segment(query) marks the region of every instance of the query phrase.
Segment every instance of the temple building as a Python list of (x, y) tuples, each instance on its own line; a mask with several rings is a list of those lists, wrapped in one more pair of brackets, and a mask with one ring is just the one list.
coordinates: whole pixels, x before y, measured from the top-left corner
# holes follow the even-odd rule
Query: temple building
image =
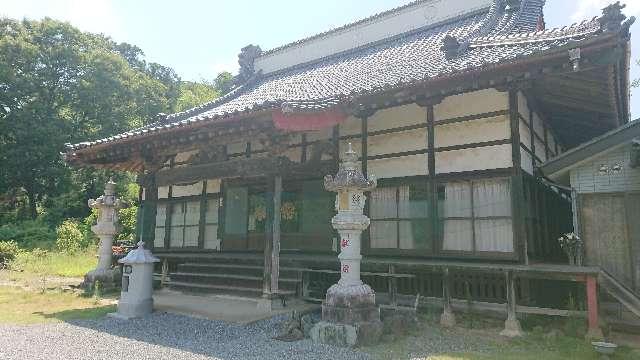
[(568, 150), (629, 122), (629, 27), (634, 21), (623, 16), (620, 3), (604, 8), (602, 16), (556, 29), (546, 29), (543, 13), (544, 0), (420, 0), (265, 52), (253, 44), (243, 48), (239, 56), (240, 69), (231, 92), (220, 98), (184, 112), (159, 116), (144, 127), (103, 139), (69, 145), (64, 156), (70, 165), (137, 173), (142, 190), (138, 224), (140, 236), (165, 263), (167, 285), (177, 290), (242, 293), (256, 296), (320, 298), (339, 275), (339, 240), (331, 225), (335, 196), (323, 189), (323, 176), (334, 173), (350, 142), (359, 156), (363, 172), (378, 179), (378, 187), (368, 194), (365, 211), (372, 224), (363, 235), (363, 278), (392, 303), (409, 296), (442, 297), (442, 285), (450, 287), (453, 298), (526, 305), (548, 308), (566, 306), (566, 292), (585, 288), (564, 286), (558, 282), (587, 282), (587, 290), (594, 288), (599, 268), (570, 266), (556, 239), (572, 229), (571, 193), (542, 178), (538, 166)]

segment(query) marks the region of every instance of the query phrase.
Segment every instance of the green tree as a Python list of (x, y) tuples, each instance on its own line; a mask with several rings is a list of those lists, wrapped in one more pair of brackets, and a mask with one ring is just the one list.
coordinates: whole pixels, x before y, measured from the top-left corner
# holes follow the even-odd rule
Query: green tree
[(105, 36), (80, 32), (69, 24), (49, 19), (38, 21), (17, 21), (0, 17), (0, 161), (2, 168), (0, 175), (0, 195), (23, 188), (28, 200), (28, 215), (36, 219), (39, 205), (48, 197), (53, 198), (79, 189), (73, 186), (72, 170), (65, 166), (59, 154), (63, 151), (65, 143), (108, 136), (148, 123), (158, 112), (170, 112), (177, 101), (178, 91), (170, 87), (179, 80), (170, 68), (145, 64), (140, 49), (127, 44), (117, 44)]
[(205, 103), (211, 101), (219, 96), (219, 91), (213, 86), (204, 82), (195, 82), (183, 81), (180, 86), (180, 95), (177, 101), (176, 110), (179, 111), (183, 111)]
[(217, 91), (222, 95), (226, 94), (232, 89), (233, 85), (233, 76), (230, 72), (224, 71), (217, 75), (214, 81), (214, 86)]

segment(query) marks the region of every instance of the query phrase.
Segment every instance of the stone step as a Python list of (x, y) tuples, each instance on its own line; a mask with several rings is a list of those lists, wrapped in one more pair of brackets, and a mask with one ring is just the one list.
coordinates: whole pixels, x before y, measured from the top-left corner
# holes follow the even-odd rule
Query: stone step
[[(176, 281), (172, 280), (166, 284), (173, 290), (178, 290), (187, 293), (199, 293), (216, 294), (235, 295), (251, 297), (260, 297), (262, 294), (262, 288), (255, 288), (238, 286), (203, 284)], [(297, 293), (292, 290), (281, 289), (278, 294), (285, 296), (293, 296)]]
[[(229, 264), (199, 263), (190, 263), (178, 264), (178, 272), (205, 274), (230, 274), (254, 276), (262, 277), (264, 269), (262, 265)], [(280, 277), (289, 278), (297, 278), (300, 272), (294, 269), (289, 269), (285, 267), (280, 267)]]
[[(238, 286), (252, 288), (262, 289), (263, 285), (263, 276), (254, 276), (230, 274), (191, 273), (185, 272), (171, 273), (171, 279), (179, 282), (203, 284), (231, 286)], [(286, 278), (280, 278), (279, 285), (283, 289), (296, 291), (299, 283), (298, 279)]]

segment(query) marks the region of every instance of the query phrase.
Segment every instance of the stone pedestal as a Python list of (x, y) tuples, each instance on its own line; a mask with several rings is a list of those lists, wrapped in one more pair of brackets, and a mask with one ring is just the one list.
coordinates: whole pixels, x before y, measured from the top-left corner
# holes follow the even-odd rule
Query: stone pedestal
[(322, 321), (314, 326), (311, 332), (312, 339), (317, 342), (339, 346), (354, 346), (377, 343), (382, 333), (382, 323), (380, 319), (380, 311), (375, 302), (375, 293), (370, 287), (362, 282), (360, 278), (361, 246), (361, 233), (369, 226), (370, 220), (363, 213), (364, 206), (366, 199), (364, 192), (374, 189), (376, 185), (375, 180), (367, 180), (358, 167), (356, 155), (350, 144), (344, 161), (335, 177), (329, 176), (325, 177), (325, 188), (330, 191), (337, 192), (336, 201), (337, 214), (332, 220), (332, 226), (339, 232), (341, 252), (339, 256), (341, 277), (338, 283), (330, 287), (322, 306)]
[(98, 280), (104, 289), (108, 289), (116, 287), (120, 279), (120, 272), (118, 268), (112, 268), (112, 248), (114, 236), (119, 232), (118, 215), (117, 210), (123, 208), (125, 205), (121, 200), (116, 198), (115, 189), (115, 183), (110, 180), (105, 186), (104, 194), (95, 200), (91, 199), (88, 203), (89, 207), (98, 209), (99, 216), (96, 225), (91, 227), (92, 231), (99, 237), (100, 243), (98, 253), (98, 264), (96, 269), (92, 270), (85, 275), (82, 286), (92, 290)]

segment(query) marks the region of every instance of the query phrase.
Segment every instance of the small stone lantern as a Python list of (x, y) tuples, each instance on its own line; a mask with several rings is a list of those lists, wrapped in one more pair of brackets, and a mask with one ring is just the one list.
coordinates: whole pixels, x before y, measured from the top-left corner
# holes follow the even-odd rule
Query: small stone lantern
[(364, 192), (373, 190), (377, 184), (375, 179), (367, 179), (360, 169), (357, 155), (349, 143), (349, 148), (336, 176), (327, 175), (324, 180), (325, 188), (330, 191), (337, 192), (335, 205), (337, 213), (332, 220), (333, 228), (337, 230), (340, 236), (340, 245), (341, 251), (339, 255), (341, 277), (338, 283), (330, 287), (322, 306), (322, 321), (311, 330), (311, 337), (317, 342), (341, 346), (353, 346), (376, 343), (381, 334), (382, 326), (380, 319), (380, 310), (375, 303), (375, 294), (371, 287), (363, 283), (360, 278), (361, 248), (361, 234), (370, 225), (370, 219), (363, 214), (366, 198)]
[(90, 199), (88, 202), (89, 207), (97, 209), (99, 214), (96, 224), (90, 228), (100, 238), (100, 243), (98, 253), (98, 264), (96, 268), (86, 274), (83, 284), (84, 287), (93, 288), (96, 281), (100, 281), (104, 288), (114, 288), (116, 282), (119, 278), (119, 273), (118, 268), (112, 269), (112, 248), (114, 236), (119, 232), (120, 228), (118, 221), (118, 210), (127, 206), (125, 203), (116, 197), (115, 188), (115, 183), (110, 179), (105, 186), (104, 194), (96, 199)]
[(142, 317), (151, 313), (153, 308), (153, 273), (154, 263), (161, 261), (152, 255), (150, 250), (144, 248), (144, 242), (140, 241), (137, 248), (132, 251), (124, 258), (117, 261), (123, 265), (121, 295), (119, 300), (117, 313), (111, 315), (117, 318), (128, 319)]

